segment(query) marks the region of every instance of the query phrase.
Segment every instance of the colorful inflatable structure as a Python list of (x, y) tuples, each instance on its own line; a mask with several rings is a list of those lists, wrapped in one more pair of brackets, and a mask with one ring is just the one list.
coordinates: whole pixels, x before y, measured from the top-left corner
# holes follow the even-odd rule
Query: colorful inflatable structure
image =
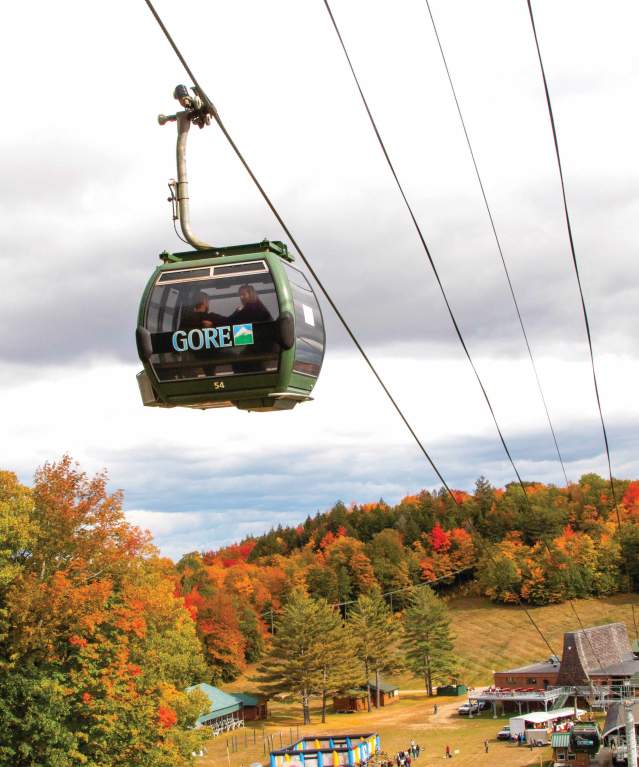
[(354, 767), (365, 764), (376, 754), (380, 752), (380, 737), (375, 733), (358, 734), (307, 736), (284, 748), (276, 750), (270, 752), (270, 767)]

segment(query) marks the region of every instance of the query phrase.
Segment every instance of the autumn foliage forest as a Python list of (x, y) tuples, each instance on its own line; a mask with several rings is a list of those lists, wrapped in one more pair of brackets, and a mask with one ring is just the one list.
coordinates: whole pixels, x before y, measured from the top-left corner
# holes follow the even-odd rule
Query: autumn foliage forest
[(339, 502), (329, 511), (309, 518), (297, 527), (281, 527), (221, 550), (188, 553), (177, 564), (180, 591), (194, 619), (215, 680), (230, 681), (261, 656), (273, 622), (296, 589), (332, 603), (350, 603), (362, 594), (381, 591), (394, 611), (404, 610), (415, 585), (436, 581), (436, 589), (449, 591), (459, 585), (498, 602), (542, 605), (573, 598), (611, 594), (639, 586), (639, 482), (614, 481), (619, 502), (615, 511), (608, 482), (591, 473), (565, 489), (529, 482), (525, 495), (518, 483), (495, 489), (483, 478), (478, 479), (473, 493), (456, 492), (456, 504), (445, 491), (409, 495), (393, 507), (383, 502), (347, 505)]
[(231, 680), (265, 656), (284, 606), (304, 594), (332, 605), (382, 593), (395, 614), (409, 607), (416, 585), (435, 582), (440, 594), (461, 588), (501, 602), (554, 603), (566, 598), (608, 594), (639, 586), (639, 482), (616, 481), (617, 509), (612, 501), (609, 483), (594, 474), (564, 488), (529, 483), (526, 496), (517, 484), (498, 490), (481, 477), (472, 493), (456, 492), (456, 503), (444, 492), (423, 491), (392, 506), (381, 501), (362, 505), (337, 503), (330, 511), (310, 517), (297, 527), (281, 527), (217, 551), (191, 552), (175, 563), (159, 555), (147, 534), (126, 522), (121, 492), (109, 493), (105, 474), (89, 478), (67, 457), (39, 469), (31, 487), (23, 486), (10, 471), (0, 474), (0, 765), (116, 767), (135, 764), (151, 767), (177, 767), (188, 764), (201, 736), (189, 726), (207, 707), (200, 693), (185, 694), (185, 687), (203, 681), (217, 683)]
[(176, 767), (191, 763), (191, 753), (201, 737), (189, 727), (206, 705), (200, 693), (186, 696), (183, 688), (207, 675), (194, 623), (178, 590), (173, 562), (159, 557), (147, 534), (128, 524), (123, 515), (121, 493), (108, 494), (104, 474), (88, 479), (68, 458), (39, 470), (31, 489), (20, 484), (13, 473), (0, 472), (0, 765), (15, 767), (128, 767), (132, 764), (151, 767)]

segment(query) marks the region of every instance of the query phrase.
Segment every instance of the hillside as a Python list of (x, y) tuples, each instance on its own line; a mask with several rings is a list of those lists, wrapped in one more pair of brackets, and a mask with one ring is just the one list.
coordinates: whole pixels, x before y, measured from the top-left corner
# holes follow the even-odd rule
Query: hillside
[[(494, 670), (511, 668), (547, 658), (550, 652), (539, 635), (532, 626), (523, 610), (516, 606), (495, 605), (483, 598), (460, 598), (451, 600), (450, 606), (453, 630), (457, 638), (455, 644), (461, 666), (467, 670), (462, 679), (472, 685), (489, 684)], [(619, 594), (598, 599), (574, 600), (573, 604), (584, 627), (619, 621), (627, 625), (629, 637), (636, 638), (631, 605), (639, 605), (639, 594)], [(581, 628), (569, 603), (531, 608), (531, 613), (556, 653), (561, 655), (564, 632)], [(639, 619), (639, 609), (635, 608)]]
[[(594, 474), (586, 474), (578, 482), (562, 488), (538, 483), (511, 484), (501, 490), (480, 477), (473, 493), (420, 491), (391, 506), (383, 502), (335, 506), (295, 527), (281, 527), (217, 551), (190, 552), (177, 563), (179, 590), (196, 623), (214, 680), (228, 683), (261, 657), (284, 606), (296, 590), (341, 607), (344, 613), (359, 596), (381, 591), (392, 613), (401, 613), (409, 601), (412, 588), (429, 583), (445, 598), (462, 593), (488, 597), (504, 611), (492, 613), (488, 602), (460, 602), (456, 633), (473, 638), (477, 648), (459, 652), (485, 671), (501, 664), (502, 643), (512, 642), (513, 662), (520, 660), (517, 638), (522, 636), (522, 648), (532, 649), (534, 659), (550, 655), (535, 631), (529, 632), (523, 612), (510, 606), (521, 603), (537, 607), (622, 593), (639, 586), (639, 482), (615, 480), (616, 508), (609, 482)], [(604, 619), (604, 614), (593, 616), (594, 623)], [(557, 640), (563, 632), (563, 624), (557, 628)]]
[[(547, 658), (549, 650), (520, 607), (497, 605), (483, 597), (452, 597), (448, 602), (453, 632), (455, 636), (455, 649), (462, 672), (459, 679), (468, 685), (477, 686), (490, 684), (493, 671), (520, 666)], [(626, 624), (630, 638), (635, 639), (635, 632), (632, 605), (635, 605), (636, 618), (639, 622), (639, 594), (619, 594), (597, 599), (574, 600), (575, 609), (584, 627), (620, 621)], [(564, 633), (581, 628), (569, 603), (531, 608), (531, 613), (556, 653), (561, 655)], [(225, 689), (240, 691), (255, 690), (255, 683), (251, 681), (256, 667), (250, 666), (240, 677), (225, 685)], [(423, 690), (423, 680), (404, 673), (391, 679), (403, 689)]]
[[(425, 764), (438, 763), (448, 742), (458, 752), (456, 764), (471, 766), (498, 764), (513, 767), (537, 765), (550, 757), (550, 749), (537, 751), (532, 755), (526, 750), (496, 744), (495, 734), (505, 720), (494, 721), (491, 714), (478, 718), (460, 720), (456, 714), (459, 698), (432, 699), (423, 695), (423, 680), (406, 675), (391, 678), (402, 690), (399, 703), (373, 712), (347, 715), (329, 713), (326, 725), (319, 724), (319, 703), (316, 699), (312, 706), (312, 725), (302, 728), (299, 705), (271, 701), (269, 722), (259, 724), (256, 745), (252, 745), (250, 733), (247, 744), (240, 735), (236, 757), (244, 764), (265, 759), (264, 734), (271, 734), (276, 746), (294, 739), (298, 733), (373, 729), (381, 735), (383, 749), (392, 754), (405, 747), (410, 738), (416, 738), (424, 748)], [(490, 684), (492, 671), (525, 664), (548, 657), (548, 649), (531, 625), (522, 609), (515, 606), (496, 605), (481, 597), (451, 597), (449, 603), (453, 629), (456, 635), (456, 653), (465, 672), (461, 677), (466, 684), (476, 686)], [(626, 622), (631, 639), (635, 637), (632, 605), (639, 605), (639, 594), (619, 594), (614, 596), (574, 601), (574, 607), (585, 627), (618, 621)], [(556, 651), (561, 652), (564, 632), (578, 628), (578, 620), (568, 604), (530, 608), (533, 616)], [(209, 754), (202, 767), (211, 767), (226, 759), (226, 738), (208, 741)], [(252, 665), (241, 677), (223, 687), (234, 691), (255, 690), (255, 683), (250, 680), (256, 671)], [(482, 746), (484, 738), (490, 740), (490, 754), (485, 754)], [(433, 705), (437, 701), (440, 711), (436, 718), (433, 714)]]

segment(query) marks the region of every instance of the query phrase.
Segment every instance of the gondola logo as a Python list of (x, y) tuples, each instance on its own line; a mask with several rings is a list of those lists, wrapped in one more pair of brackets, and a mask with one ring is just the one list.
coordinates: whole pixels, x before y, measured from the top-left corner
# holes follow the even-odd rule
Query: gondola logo
[(233, 342), (235, 346), (250, 345), (254, 344), (253, 329), (252, 322), (247, 324), (243, 324), (233, 325)]
[(174, 351), (178, 352), (208, 350), (235, 346), (254, 345), (253, 323), (223, 326), (200, 329), (196, 328), (189, 331), (181, 330), (175, 331), (171, 337), (171, 344)]

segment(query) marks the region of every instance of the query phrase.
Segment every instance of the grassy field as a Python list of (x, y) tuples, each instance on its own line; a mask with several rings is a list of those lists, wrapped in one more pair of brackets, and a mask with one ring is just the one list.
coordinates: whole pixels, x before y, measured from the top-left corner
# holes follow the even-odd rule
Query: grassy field
[[(420, 744), (422, 751), (420, 758), (414, 762), (415, 767), (431, 767), (444, 759), (447, 744), (454, 754), (454, 764), (460, 767), (489, 767), (497, 764), (504, 767), (530, 767), (547, 763), (551, 755), (549, 748), (531, 750), (495, 740), (495, 735), (507, 719), (494, 720), (489, 714), (470, 720), (460, 718), (456, 713), (460, 700), (447, 698), (433, 699), (417, 693), (404, 693), (398, 702), (371, 713), (343, 714), (328, 714), (327, 724), (298, 725), (301, 719), (299, 707), (275, 703), (271, 705), (272, 718), (266, 723), (256, 723), (255, 729), (251, 726), (234, 732), (236, 750), (231, 742), (232, 735), (223, 735), (207, 742), (207, 755), (197, 761), (201, 767), (246, 767), (256, 761), (268, 766), (268, 747), (263, 739), (265, 735), (272, 735), (275, 746), (286, 745), (298, 736), (326, 733), (375, 732), (380, 735), (382, 751), (392, 756), (401, 749), (406, 749), (413, 739)], [(319, 709), (313, 709), (312, 722), (319, 722)], [(440, 707), (436, 716), (432, 711), (435, 699)], [(489, 740), (489, 752), (485, 753), (483, 740)]]
[[(473, 686), (491, 683), (493, 670), (506, 669), (545, 659), (550, 655), (550, 651), (527, 617), (523, 609), (517, 606), (497, 606), (482, 598), (453, 598), (449, 603), (457, 655), (461, 669), (460, 680)], [(636, 617), (639, 622), (639, 594), (627, 594), (598, 599), (574, 600), (575, 609), (584, 627), (619, 621), (626, 623), (631, 641), (636, 638), (631, 605), (636, 604)], [(564, 632), (580, 629), (578, 620), (569, 603), (528, 609), (556, 654), (562, 655)], [(423, 688), (423, 681), (403, 674), (394, 680), (404, 689)]]
[[(268, 748), (263, 736), (273, 735), (275, 746), (285, 745), (299, 734), (330, 732), (339, 733), (370, 730), (380, 733), (383, 750), (392, 755), (415, 739), (424, 749), (414, 767), (432, 767), (443, 759), (447, 743), (457, 753), (453, 763), (461, 767), (497, 765), (508, 767), (529, 767), (542, 764), (552, 756), (549, 748), (530, 750), (494, 740), (496, 733), (507, 719), (493, 720), (490, 714), (470, 720), (457, 716), (456, 711), (461, 699), (428, 699), (422, 691), (423, 681), (405, 674), (394, 679), (402, 690), (400, 701), (379, 711), (354, 714), (329, 714), (326, 725), (316, 724), (320, 719), (318, 706), (312, 710), (312, 726), (301, 727), (301, 707), (271, 702), (269, 721), (234, 733), (237, 749), (231, 747), (230, 736), (221, 736), (207, 743), (207, 756), (197, 761), (204, 767), (248, 767), (253, 761), (268, 763)], [(549, 650), (520, 607), (496, 606), (482, 598), (456, 597), (449, 603), (462, 682), (472, 686), (490, 684), (493, 670), (510, 668), (547, 658)], [(616, 596), (598, 600), (578, 600), (573, 603), (584, 627), (619, 621), (626, 623), (630, 636), (634, 639), (634, 624), (631, 604), (639, 605), (639, 594)], [(569, 604), (530, 609), (531, 614), (556, 653), (561, 654), (564, 632), (580, 628), (578, 619)], [(254, 688), (249, 674), (224, 688), (248, 691)], [(489, 740), (489, 754), (484, 753), (483, 741)], [(432, 712), (435, 700), (440, 708), (436, 717)]]

